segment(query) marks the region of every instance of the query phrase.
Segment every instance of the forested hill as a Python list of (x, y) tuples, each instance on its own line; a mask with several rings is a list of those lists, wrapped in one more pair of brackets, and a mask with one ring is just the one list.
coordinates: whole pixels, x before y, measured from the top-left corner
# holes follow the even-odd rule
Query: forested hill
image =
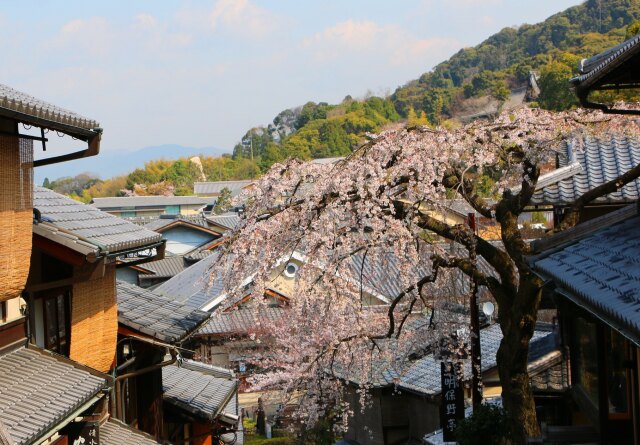
[(282, 111), (268, 126), (249, 129), (234, 149), (234, 158), (254, 159), (263, 169), (275, 162), (290, 156), (313, 158), (345, 155), (360, 143), (365, 132), (376, 132), (393, 123), (407, 120), (409, 125), (420, 124), (439, 124), (467, 113), (483, 100), (505, 101), (513, 90), (526, 84), (530, 72), (535, 71), (541, 76), (540, 83), (542, 90), (538, 105), (551, 109), (564, 109), (575, 105), (575, 99), (568, 87), (567, 80), (574, 73), (580, 59), (594, 55), (636, 33), (638, 29), (637, 22), (640, 18), (640, 0), (591, 0), (559, 13), (538, 24), (504, 29), (475, 47), (463, 49), (431, 71), (397, 89), (389, 98), (374, 97), (356, 101), (348, 95), (339, 105), (309, 102), (301, 107)]
[[(576, 70), (578, 61), (583, 58), (590, 57), (634, 35), (638, 29), (637, 22), (640, 18), (640, 0), (591, 0), (554, 15), (541, 23), (533, 25), (523, 25), (518, 28), (505, 28), (475, 47), (462, 49), (448, 60), (440, 64), (432, 71), (396, 90), (391, 97), (395, 107), (402, 116), (411, 108), (425, 111), (430, 119), (434, 121), (453, 116), (464, 106), (464, 99), (485, 94), (498, 95), (500, 90), (505, 87), (512, 89), (525, 83), (531, 70), (537, 71), (541, 76), (542, 95), (540, 99), (540, 106), (553, 109), (562, 109), (574, 105), (573, 96), (568, 90), (566, 81)], [(561, 85), (553, 85), (555, 78), (562, 79)]]
[(365, 133), (402, 125), (458, 125), (458, 117), (472, 115), (489, 104), (499, 108), (509, 97), (512, 91), (526, 84), (530, 71), (539, 74), (540, 95), (537, 99), (538, 105), (544, 108), (559, 110), (573, 107), (577, 102), (566, 81), (576, 72), (578, 60), (592, 56), (636, 34), (640, 28), (640, 0), (589, 0), (584, 3), (556, 14), (539, 24), (504, 29), (473, 48), (463, 49), (428, 72), (398, 88), (390, 97), (357, 99), (348, 96), (339, 104), (309, 102), (302, 106), (281, 111), (269, 125), (249, 129), (234, 148), (233, 155), (216, 158), (201, 157), (199, 166), (188, 160), (150, 162), (128, 175), (105, 181), (93, 178), (66, 178), (51, 182), (52, 188), (63, 191), (72, 186), (72, 193), (88, 201), (93, 197), (127, 193), (144, 194), (189, 194), (195, 180), (249, 179), (258, 176), (273, 164), (292, 156), (307, 159), (347, 155), (362, 142)]

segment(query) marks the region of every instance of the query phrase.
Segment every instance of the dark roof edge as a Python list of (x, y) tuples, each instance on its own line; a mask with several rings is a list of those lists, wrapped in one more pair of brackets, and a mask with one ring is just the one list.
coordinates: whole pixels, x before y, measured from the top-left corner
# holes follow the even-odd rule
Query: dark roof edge
[(572, 243), (581, 237), (589, 235), (594, 232), (601, 229), (625, 220), (636, 215), (640, 214), (640, 201), (599, 217), (580, 224), (547, 238), (542, 238), (531, 243), (531, 248), (533, 255), (528, 260), (530, 264), (549, 255), (568, 244)]
[[(632, 331), (627, 327), (623, 326), (621, 322), (615, 318), (605, 313), (595, 305), (589, 302), (588, 299), (583, 298), (563, 288), (556, 288), (554, 292), (566, 298), (608, 326), (619, 333), (624, 337), (630, 340), (638, 347), (640, 347), (640, 333)], [(545, 275), (540, 272), (535, 272), (539, 275)]]

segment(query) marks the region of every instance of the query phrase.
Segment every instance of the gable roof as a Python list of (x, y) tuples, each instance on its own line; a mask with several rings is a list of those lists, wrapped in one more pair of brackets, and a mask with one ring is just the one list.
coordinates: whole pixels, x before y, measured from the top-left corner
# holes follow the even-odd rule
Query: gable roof
[(208, 219), (202, 215), (160, 215), (160, 218), (155, 218), (144, 225), (145, 228), (155, 231), (160, 232), (164, 231), (170, 226), (178, 225), (179, 226), (193, 227), (194, 229), (210, 231), (210, 225)]
[(210, 314), (193, 308), (164, 297), (152, 291), (118, 280), (116, 285), (117, 291), (118, 322), (123, 325), (134, 330), (151, 336), (164, 342), (174, 343), (180, 341), (193, 331), (208, 318)]
[(78, 415), (78, 410), (93, 400), (108, 384), (107, 376), (100, 377), (97, 371), (91, 373), (80, 365), (51, 353), (32, 347), (21, 347), (11, 351), (0, 353), (0, 420), (13, 440), (12, 445), (32, 444), (52, 434)]
[(137, 248), (141, 248), (160, 242), (163, 237), (159, 234), (124, 220), (43, 187), (34, 186), (34, 208), (40, 211), (42, 222), (34, 225), (34, 233), (51, 239), (83, 253), (110, 253)]
[(196, 196), (133, 196), (129, 197), (111, 197), (93, 198), (91, 203), (98, 208), (108, 210), (130, 207), (161, 207), (173, 205), (200, 205), (204, 207), (207, 203), (207, 200)]
[(167, 402), (202, 418), (209, 420), (214, 420), (221, 414), (237, 393), (237, 383), (232, 372), (224, 369), (190, 360), (184, 360), (181, 366), (172, 365), (162, 368), (163, 397)]
[[(561, 246), (554, 246), (531, 260), (534, 270), (546, 279), (553, 279), (558, 287), (557, 292), (594, 314), (617, 330), (626, 337), (640, 345), (640, 232), (637, 228), (640, 224), (640, 215), (634, 205), (627, 209), (621, 209), (617, 214), (629, 213), (628, 209), (635, 210), (632, 214), (623, 220), (608, 224), (591, 232), (580, 232), (590, 225), (597, 227), (598, 221), (610, 219), (610, 215), (576, 226), (572, 232), (559, 234), (564, 242)], [(571, 233), (578, 234), (574, 238), (570, 238)]]
[[(567, 205), (572, 203), (586, 192), (615, 178), (640, 163), (640, 141), (620, 134), (611, 134), (600, 138), (586, 137), (581, 140), (582, 149), (574, 149), (575, 142), (569, 141), (562, 145), (559, 155), (559, 167), (566, 167), (576, 162), (580, 164), (582, 171), (574, 172), (567, 177), (557, 176), (555, 182), (551, 181), (536, 191), (531, 200), (530, 205)], [(640, 179), (636, 179), (615, 192), (596, 199), (593, 204), (616, 204), (632, 202), (640, 198)]]
[(240, 194), (244, 188), (256, 182), (253, 180), (236, 180), (234, 181), (224, 181), (202, 182), (194, 182), (194, 194), (198, 195), (203, 194), (220, 194), (224, 188), (228, 189), (231, 193), (232, 196), (236, 196)]

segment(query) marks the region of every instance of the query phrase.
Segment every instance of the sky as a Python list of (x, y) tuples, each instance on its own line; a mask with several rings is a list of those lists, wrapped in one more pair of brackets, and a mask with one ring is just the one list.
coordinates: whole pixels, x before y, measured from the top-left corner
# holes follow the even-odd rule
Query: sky
[(102, 151), (128, 150), (165, 144), (230, 149), (250, 127), (268, 124), (280, 111), (312, 101), (338, 103), (346, 96), (390, 95), (396, 87), (420, 76), (462, 48), (475, 45), (504, 27), (540, 21), (581, 1), (573, 0), (370, 0), (200, 0), (183, 1), (137, 0), (100, 2), (83, 0), (47, 1), (23, 0), (1, 4), (0, 23), (3, 30), (0, 82), (98, 121), (104, 129)]

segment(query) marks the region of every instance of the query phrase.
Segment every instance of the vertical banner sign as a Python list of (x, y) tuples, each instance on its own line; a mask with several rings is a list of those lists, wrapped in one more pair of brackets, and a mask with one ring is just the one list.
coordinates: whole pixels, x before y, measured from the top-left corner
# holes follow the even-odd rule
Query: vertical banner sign
[(69, 445), (100, 445), (99, 432), (99, 422), (76, 422), (71, 424), (68, 427), (69, 432), (68, 436), (69, 440)]
[(459, 421), (464, 419), (464, 400), (462, 366), (460, 363), (446, 362), (442, 361), (441, 366), (441, 423), (443, 431), (443, 438), (444, 442), (451, 442), (455, 441), (455, 430)]

